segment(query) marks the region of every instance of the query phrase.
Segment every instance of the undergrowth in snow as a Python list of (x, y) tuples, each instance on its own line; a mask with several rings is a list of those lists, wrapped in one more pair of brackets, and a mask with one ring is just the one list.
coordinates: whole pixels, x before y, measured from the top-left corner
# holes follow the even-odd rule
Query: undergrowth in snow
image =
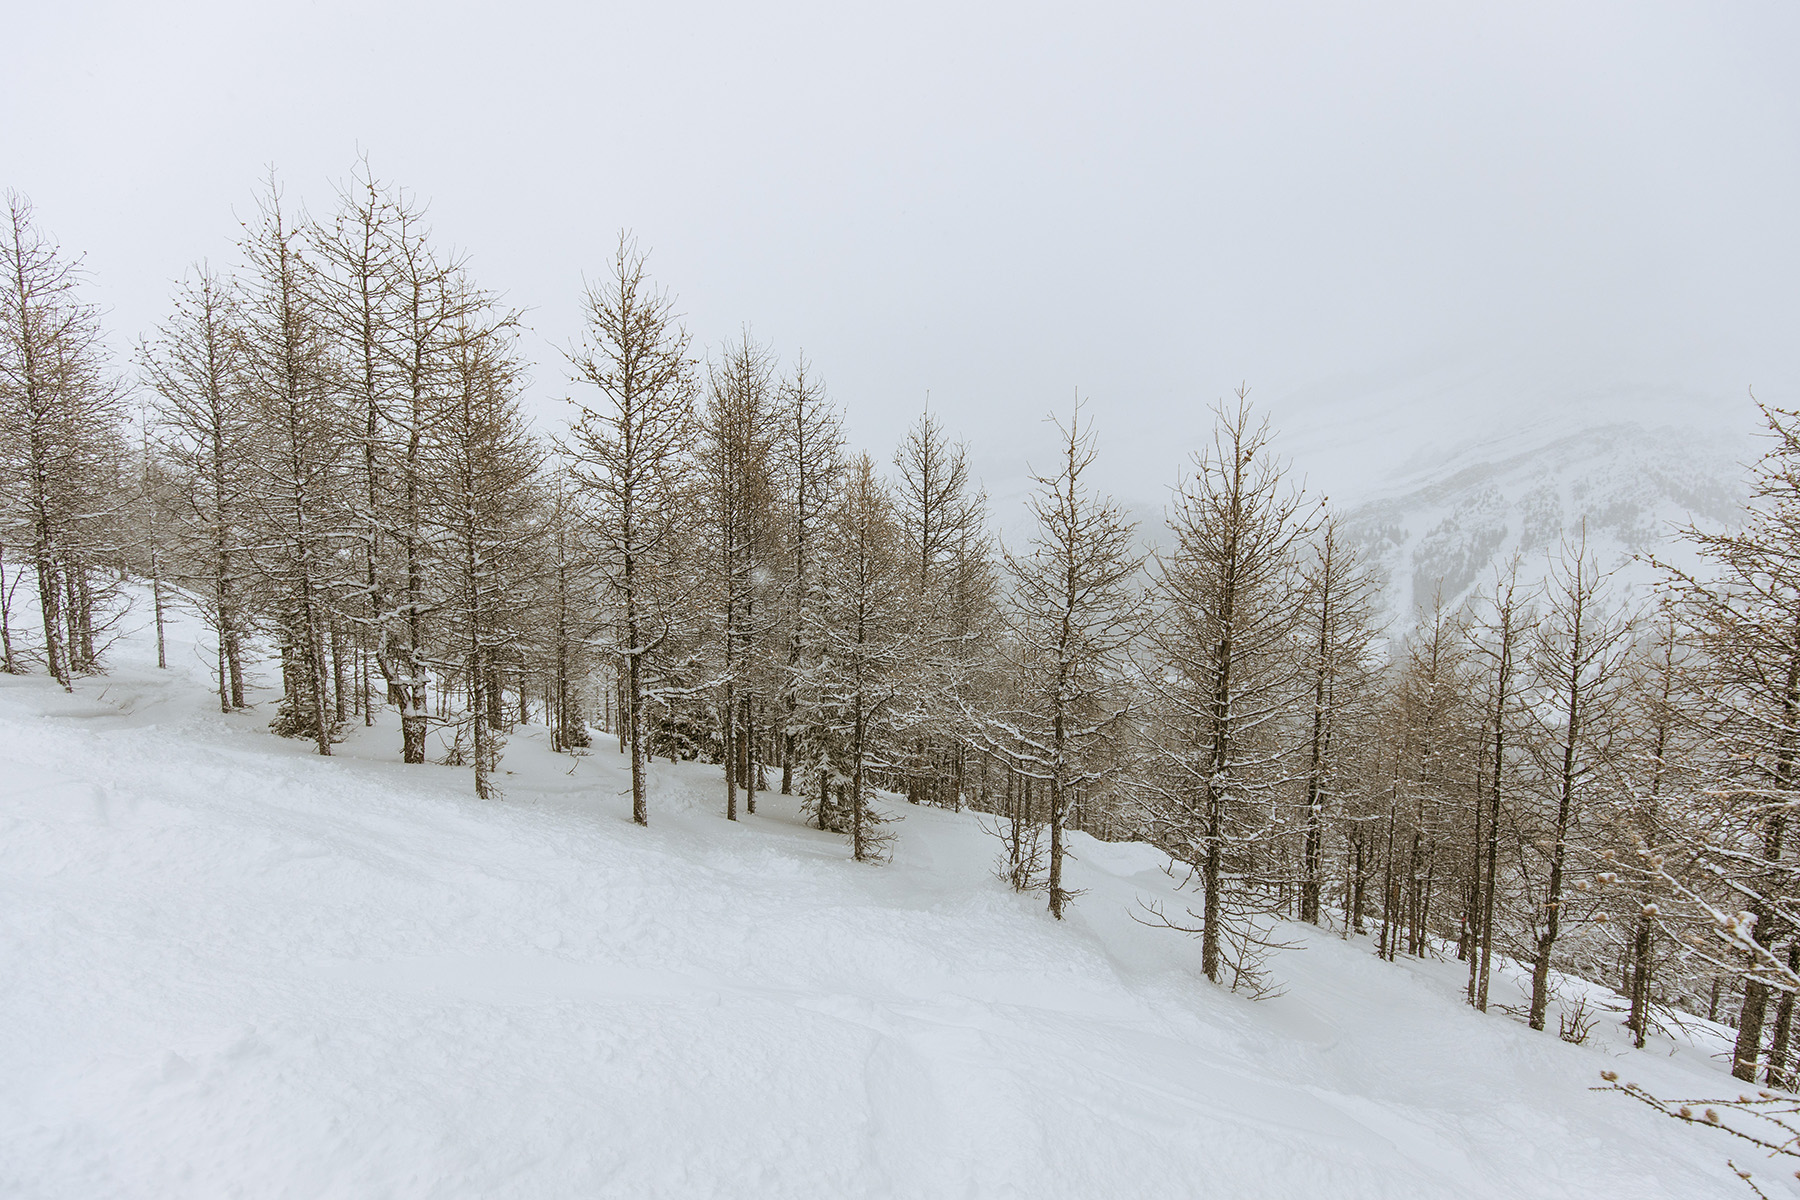
[[(394, 728), (357, 729), (329, 760), (266, 733), (267, 711), (221, 716), (207, 690), (205, 634), (178, 622), (172, 669), (158, 672), (145, 634), (121, 642), (112, 671), (65, 696), (42, 676), (0, 679), (0, 1196), (1215, 1197), (1696, 1197), (1749, 1195), (1723, 1166), (1736, 1147), (1593, 1088), (1609, 1068), (1668, 1097), (1734, 1094), (1712, 1027), (1635, 1052), (1611, 1013), (1579, 1047), (1462, 1005), (1457, 962), (1379, 962), (1366, 940), (1288, 926), (1300, 948), (1275, 962), (1287, 993), (1258, 1003), (1205, 982), (1196, 944), (1132, 920), (1140, 899), (1184, 904), (1151, 848), (1074, 836), (1074, 885), (1086, 891), (1061, 924), (992, 877), (995, 847), (972, 816), (899, 804), (892, 864), (854, 864), (841, 838), (804, 827), (794, 800), (763, 794), (756, 817), (724, 822), (717, 767), (656, 765), (648, 830), (630, 825), (625, 763), (604, 740), (579, 760), (549, 752), (542, 728), (521, 726), (506, 748), (503, 801), (476, 802), (465, 769), (400, 766)], [(1781, 1195), (1787, 1171), (1739, 1156)]]

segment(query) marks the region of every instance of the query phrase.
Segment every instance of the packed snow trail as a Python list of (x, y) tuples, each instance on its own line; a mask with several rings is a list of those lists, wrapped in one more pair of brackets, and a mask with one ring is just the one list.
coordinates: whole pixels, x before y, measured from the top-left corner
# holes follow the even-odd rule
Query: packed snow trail
[[(266, 733), (267, 713), (221, 716), (205, 690), (204, 649), (182, 644), (164, 673), (139, 638), (122, 646), (113, 673), (64, 695), (42, 677), (0, 679), (0, 1195), (28, 1197), (1297, 1197), (1738, 1197), (1722, 1135), (1678, 1126), (1619, 1096), (1589, 1091), (1606, 1067), (1673, 1097), (1736, 1092), (1720, 1065), (1691, 1045), (1630, 1052), (1609, 1020), (1579, 1048), (1458, 1003), (1459, 964), (1378, 962), (1366, 945), (1303, 929), (1304, 950), (1279, 957), (1287, 995), (1257, 1004), (1202, 979), (1195, 944), (1131, 920), (1138, 897), (1181, 901), (1148, 847), (1075, 838), (1077, 902), (1062, 924), (991, 876), (995, 846), (970, 816), (900, 805), (893, 864), (851, 863), (842, 839), (803, 827), (794, 801), (763, 794), (756, 817), (724, 822), (716, 767), (655, 767), (649, 830), (631, 826), (623, 760), (604, 744), (579, 761), (547, 752), (541, 729), (523, 728), (507, 746), (504, 801), (476, 802), (466, 770), (398, 765), (394, 729), (358, 730), (331, 760)], [(1788, 1173), (1739, 1155), (1777, 1195)]]

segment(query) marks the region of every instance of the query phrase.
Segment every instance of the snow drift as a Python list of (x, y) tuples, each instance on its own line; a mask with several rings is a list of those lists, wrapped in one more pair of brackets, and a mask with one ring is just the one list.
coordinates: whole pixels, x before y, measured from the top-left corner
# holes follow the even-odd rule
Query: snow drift
[[(1460, 1005), (1458, 964), (1378, 962), (1366, 943), (1308, 929), (1276, 966), (1287, 994), (1256, 1003), (1205, 982), (1194, 943), (1132, 921), (1139, 898), (1183, 901), (1150, 848), (1075, 837), (1073, 918), (1060, 924), (990, 875), (995, 848), (971, 816), (900, 805), (895, 861), (880, 868), (851, 863), (841, 839), (803, 827), (794, 802), (765, 795), (754, 818), (723, 821), (716, 767), (657, 765), (648, 831), (631, 826), (624, 762), (606, 746), (579, 760), (551, 754), (529, 725), (508, 746), (503, 802), (476, 802), (463, 769), (399, 766), (395, 730), (360, 731), (329, 760), (266, 733), (266, 713), (221, 716), (206, 692), (204, 637), (193, 632), (161, 672), (140, 635), (119, 647), (114, 672), (64, 695), (41, 677), (0, 680), (0, 1193), (10, 1196), (1383, 1197), (1738, 1196), (1722, 1136), (1678, 1126), (1618, 1096), (1590, 1091), (1609, 1067), (1670, 1097), (1734, 1091), (1707, 1038), (1632, 1052), (1610, 1016), (1583, 1047)], [(1767, 1189), (1786, 1173), (1752, 1162)]]

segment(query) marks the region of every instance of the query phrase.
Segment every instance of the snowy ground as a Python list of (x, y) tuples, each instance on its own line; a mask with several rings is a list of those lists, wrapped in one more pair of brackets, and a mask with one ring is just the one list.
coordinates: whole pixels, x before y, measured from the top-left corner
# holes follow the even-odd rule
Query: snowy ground
[[(1608, 1020), (1579, 1048), (1458, 1003), (1458, 964), (1382, 964), (1367, 946), (1311, 931), (1276, 965), (1288, 994), (1257, 1004), (1202, 980), (1194, 943), (1132, 922), (1134, 900), (1171, 892), (1152, 850), (1077, 838), (1073, 919), (1059, 924), (991, 878), (994, 847), (970, 817), (901, 806), (894, 863), (880, 868), (849, 863), (842, 839), (806, 829), (778, 796), (737, 826), (722, 820), (716, 769), (657, 767), (648, 831), (630, 825), (620, 757), (605, 747), (577, 763), (546, 751), (540, 729), (522, 729), (507, 751), (504, 802), (476, 802), (465, 770), (397, 765), (392, 730), (360, 733), (329, 761), (265, 733), (266, 712), (226, 718), (209, 708), (203, 652), (179, 643), (172, 671), (155, 671), (141, 635), (118, 648), (114, 672), (64, 697), (40, 676), (0, 682), (0, 1196), (1212, 1197), (1747, 1197), (1723, 1164), (1738, 1148), (1593, 1087), (1606, 1067), (1673, 1097), (1737, 1092), (1707, 1045), (1630, 1050)], [(1781, 1196), (1786, 1173), (1752, 1155), (1737, 1157)]]

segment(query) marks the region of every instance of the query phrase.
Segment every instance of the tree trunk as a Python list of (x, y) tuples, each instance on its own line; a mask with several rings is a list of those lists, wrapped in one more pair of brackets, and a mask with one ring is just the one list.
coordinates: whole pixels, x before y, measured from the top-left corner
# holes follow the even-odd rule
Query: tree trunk
[(1500, 765), (1503, 744), (1497, 735), (1495, 756), (1496, 770), (1489, 798), (1487, 850), (1485, 868), (1485, 883), (1482, 907), (1478, 987), (1476, 991), (1475, 1006), (1481, 1012), (1487, 1011), (1490, 989), (1496, 891), (1495, 881), (1498, 867), (1498, 820), (1500, 805)]
[(73, 666), (83, 671), (92, 671), (98, 662), (93, 640), (93, 601), (87, 565), (77, 560), (66, 567), (65, 576), (69, 583), (69, 636), (68, 643)]
[(1761, 1052), (1762, 1034), (1766, 1017), (1769, 988), (1754, 979), (1746, 979), (1745, 984), (1745, 995), (1734, 1049), (1733, 1076), (1746, 1082), (1754, 1082)]
[(1206, 850), (1203, 870), (1204, 914), (1202, 924), (1202, 970), (1215, 983), (1221, 982), (1222, 876), (1223, 800), (1214, 791), (1214, 781), (1207, 782), (1207, 801)]
[[(1733, 1075), (1746, 1082), (1754, 1082), (1770, 990), (1767, 986), (1753, 979), (1745, 979), (1745, 992), (1734, 1053)], [(1769, 818), (1764, 837), (1764, 860), (1778, 863), (1783, 853), (1785, 837), (1785, 817), (1779, 812)], [(1751, 907), (1758, 918), (1751, 935), (1759, 945), (1765, 947), (1771, 945), (1776, 934), (1775, 923), (1760, 897)], [(1785, 783), (1791, 775), (1791, 764), (1785, 761), (1780, 769), (1780, 779)], [(1751, 967), (1757, 966), (1758, 959), (1752, 955), (1749, 960)], [(1793, 686), (1793, 676), (1790, 672), (1790, 692)]]
[[(1795, 996), (1791, 990), (1783, 993), (1777, 1009), (1777, 1015), (1769, 1052), (1765, 1081), (1769, 1086), (1790, 1089), (1793, 1082), (1788, 1066)], [(1787, 957), (1787, 968), (1790, 973), (1800, 972), (1800, 937), (1790, 942)]]
[(723, 741), (723, 754), (726, 783), (727, 820), (737, 821), (737, 789), (738, 785), (737, 760), (737, 748), (735, 744), (735, 699), (732, 686), (728, 681), (725, 687), (720, 722)]
[(1053, 718), (1053, 765), (1050, 781), (1050, 814), (1049, 909), (1053, 917), (1059, 920), (1063, 918), (1067, 897), (1062, 887), (1064, 825), (1066, 797), (1066, 785), (1063, 778), (1065, 767), (1063, 762), (1065, 730), (1065, 715), (1059, 710)]
[[(647, 802), (645, 744), (643, 724), (643, 685), (638, 623), (634, 596), (629, 586), (626, 595), (626, 635), (629, 642), (626, 685), (628, 709), (623, 718), (630, 744), (630, 761), (633, 821), (641, 826), (647, 825)], [(629, 579), (630, 565), (628, 559), (627, 570)]]
[(341, 724), (346, 720), (346, 690), (345, 673), (343, 667), (343, 640), (341, 626), (334, 620), (330, 628), (329, 644), (334, 703), (334, 723)]
[(755, 815), (757, 782), (754, 767), (755, 733), (751, 717), (751, 699), (747, 694), (739, 701), (739, 736), (738, 740), (741, 780), (745, 794), (747, 815)]
[(853, 854), (856, 861), (865, 861), (864, 806), (864, 756), (865, 720), (862, 697), (859, 692), (856, 700), (854, 734), (855, 753), (851, 785), (851, 806)]
[(490, 770), (490, 744), (491, 733), (488, 720), (489, 704), (486, 694), (490, 685), (491, 675), (485, 668), (480, 651), (473, 652), (468, 679), (473, 732), (475, 788), (478, 799), (491, 799)]
[(48, 545), (41, 542), (34, 557), (37, 576), (43, 634), (45, 642), (46, 664), (53, 678), (68, 691), (72, 691), (72, 679), (62, 640), (63, 624), (61, 609), (62, 583)]
[(1646, 1043), (1649, 1015), (1648, 1011), (1651, 976), (1652, 922), (1648, 913), (1640, 913), (1632, 946), (1632, 969), (1630, 989), (1631, 1007), (1628, 1025), (1632, 1032), (1636, 1048), (1643, 1049)]
[(231, 683), (226, 651), (226, 639), (221, 631), (217, 645), (218, 691), (222, 713), (229, 713), (233, 710), (230, 699), (231, 691)]
[(153, 515), (150, 526), (150, 557), (151, 577), (158, 664), (158, 669), (167, 669), (165, 622), (165, 600), (163, 584), (161, 579), (159, 557), (155, 541), (156, 535)]
[(12, 592), (8, 582), (4, 564), (4, 546), (0, 544), (0, 671), (10, 675), (19, 673), (14, 653), (10, 620), (10, 604)]

